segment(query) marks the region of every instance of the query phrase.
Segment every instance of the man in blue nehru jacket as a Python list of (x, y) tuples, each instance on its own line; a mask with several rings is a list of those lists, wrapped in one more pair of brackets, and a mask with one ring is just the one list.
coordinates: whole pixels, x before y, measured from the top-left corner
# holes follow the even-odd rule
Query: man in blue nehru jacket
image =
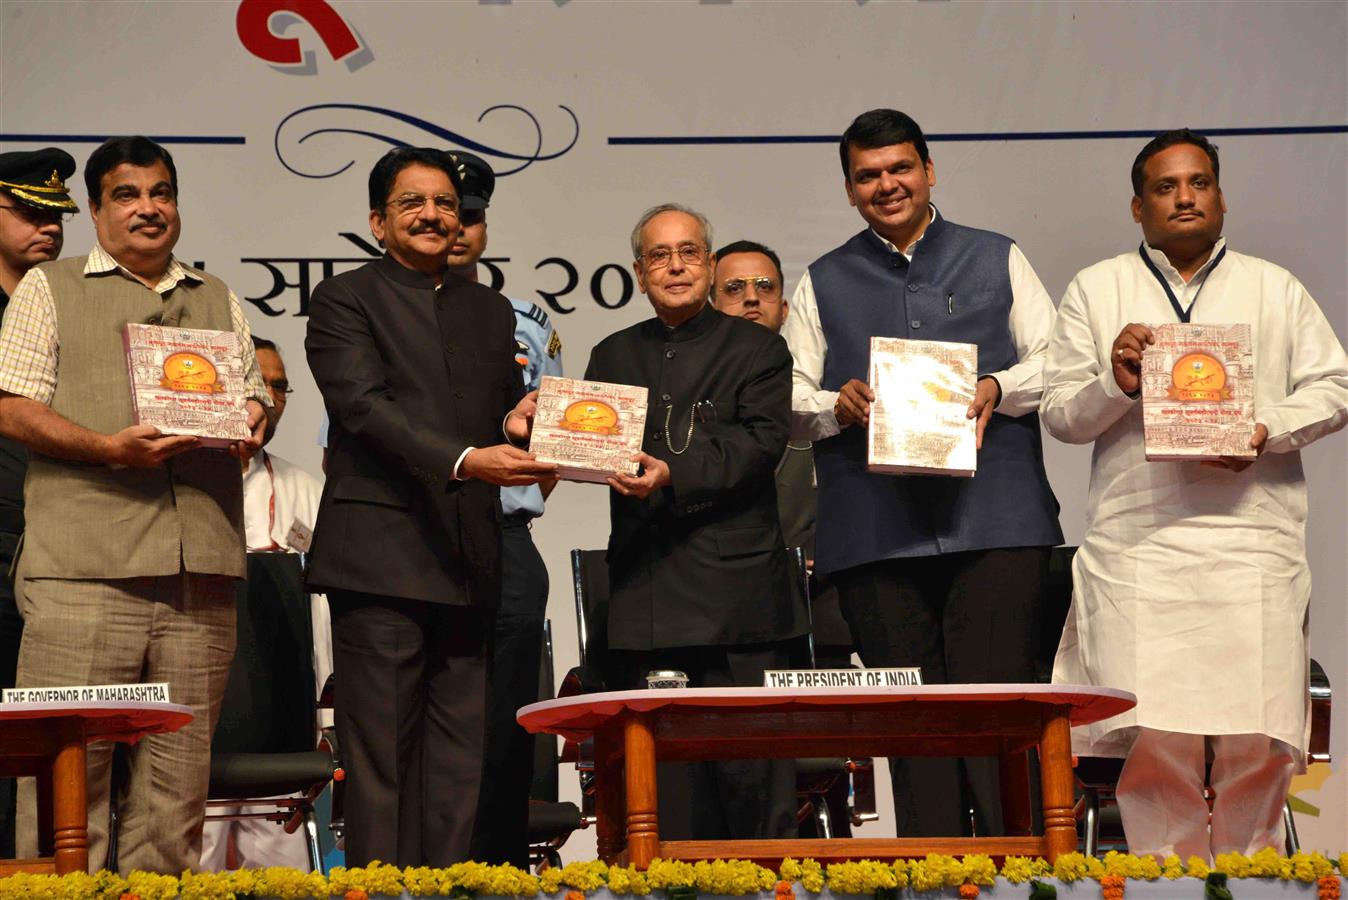
[[(936, 172), (919, 125), (901, 111), (878, 109), (860, 115), (843, 134), (839, 147), (847, 197), (868, 227), (810, 265), (794, 293), (783, 333), (793, 353), (793, 436), (814, 440), (818, 485), (816, 571), (832, 576), (862, 661), (866, 666), (920, 666), (926, 683), (1026, 682), (1033, 680), (1034, 620), (1050, 547), (1062, 541), (1055, 500), (1044, 471), (1037, 411), (1042, 391), (1042, 366), (1055, 311), (1051, 300), (1020, 249), (1006, 236), (951, 223), (929, 202)], [(865, 382), (871, 336), (976, 343), (980, 377), (968, 416), (977, 419), (979, 454), (975, 478), (873, 475), (866, 471), (868, 413), (875, 395)], [(892, 759), (891, 764), (898, 835), (1000, 834), (1003, 830), (995, 759)]]

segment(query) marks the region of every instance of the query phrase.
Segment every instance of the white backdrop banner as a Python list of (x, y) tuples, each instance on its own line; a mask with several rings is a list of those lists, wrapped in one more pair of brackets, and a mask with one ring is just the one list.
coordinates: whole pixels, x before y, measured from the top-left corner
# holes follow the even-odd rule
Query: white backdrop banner
[[(927, 130), (937, 177), (934, 199), (951, 220), (1012, 235), (1056, 298), (1078, 269), (1136, 246), (1141, 236), (1128, 211), (1130, 162), (1150, 134), (1182, 125), (1208, 132), (1220, 146), (1230, 246), (1284, 265), (1304, 282), (1344, 339), (1348, 331), (1348, 4), (1340, 2), (1134, 4), (695, 0), (657, 2), (256, 0), (180, 3), (0, 0), (0, 150), (62, 145), (80, 161), (108, 134), (144, 133), (169, 145), (179, 168), (184, 229), (178, 255), (223, 277), (245, 301), (254, 330), (282, 345), (296, 389), (273, 449), (317, 473), (320, 405), (301, 350), (309, 296), (320, 279), (362, 264), (378, 252), (367, 226), (366, 179), (373, 162), (392, 145), (459, 147), (486, 157), (499, 172), (483, 280), (544, 307), (561, 333), (567, 370), (578, 375), (598, 339), (651, 314), (633, 282), (626, 236), (642, 209), (667, 200), (692, 205), (710, 216), (718, 244), (746, 237), (775, 247), (791, 287), (809, 262), (863, 227), (843, 192), (835, 138), (857, 113), (880, 105), (904, 109)], [(1341, 432), (1304, 453), (1312, 492), (1308, 541), (1314, 579), (1311, 647), (1341, 693), (1348, 687), (1347, 438)], [(602, 546), (608, 537), (605, 487), (561, 486), (534, 532), (550, 570), (559, 671), (576, 659), (567, 549)], [(1319, 767), (1296, 784), (1304, 845), (1334, 851), (1348, 846), (1348, 703), (1339, 700), (1334, 725), (1335, 771)], [(1045, 439), (1046, 457), (1069, 543), (1081, 539), (1090, 453)], [(66, 253), (86, 253), (93, 230), (83, 214), (67, 230)], [(567, 850), (573, 858), (594, 852), (580, 835)]]

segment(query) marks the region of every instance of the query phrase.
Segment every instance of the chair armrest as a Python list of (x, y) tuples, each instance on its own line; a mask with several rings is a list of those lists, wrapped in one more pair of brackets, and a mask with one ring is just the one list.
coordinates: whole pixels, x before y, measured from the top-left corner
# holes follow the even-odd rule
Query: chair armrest
[(562, 698), (587, 694), (603, 692), (606, 688), (602, 677), (596, 669), (581, 665), (572, 668), (564, 677), (557, 691), (557, 697)]
[(847, 767), (851, 777), (851, 789), (850, 820), (855, 827), (867, 822), (879, 820), (876, 804), (874, 765), (872, 758), (857, 758), (848, 760)]
[(317, 708), (322, 709), (333, 709), (335, 700), (335, 675), (330, 673), (325, 682), (317, 700)]

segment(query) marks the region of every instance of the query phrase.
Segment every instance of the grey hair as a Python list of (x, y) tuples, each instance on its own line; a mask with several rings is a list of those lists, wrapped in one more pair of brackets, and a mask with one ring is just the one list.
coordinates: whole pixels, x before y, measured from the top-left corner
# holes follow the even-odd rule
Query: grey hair
[(683, 213), (692, 217), (697, 220), (702, 230), (704, 243), (709, 253), (714, 248), (712, 227), (708, 219), (701, 213), (689, 207), (674, 203), (665, 203), (646, 210), (639, 219), (631, 234), (631, 245), (634, 259), (642, 259), (641, 232), (648, 223), (659, 214), (672, 211)]

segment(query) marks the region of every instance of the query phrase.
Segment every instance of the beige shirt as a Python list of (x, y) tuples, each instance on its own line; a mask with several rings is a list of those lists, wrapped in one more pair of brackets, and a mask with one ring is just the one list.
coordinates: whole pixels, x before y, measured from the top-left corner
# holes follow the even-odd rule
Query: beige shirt
[[(18, 284), (5, 312), (3, 325), (0, 329), (0, 390), (50, 405), (58, 378), (60, 351), (55, 308), (48, 279), (40, 267), (29, 270)], [(231, 323), (240, 341), (247, 381), (248, 397), (270, 407), (272, 402), (256, 363), (250, 328), (236, 295), (230, 290), (229, 297)], [(86, 275), (117, 271), (127, 279), (138, 280), (96, 243), (89, 254), (84, 271)], [(167, 270), (153, 289), (165, 298), (184, 280), (201, 281), (198, 276), (171, 257)]]

